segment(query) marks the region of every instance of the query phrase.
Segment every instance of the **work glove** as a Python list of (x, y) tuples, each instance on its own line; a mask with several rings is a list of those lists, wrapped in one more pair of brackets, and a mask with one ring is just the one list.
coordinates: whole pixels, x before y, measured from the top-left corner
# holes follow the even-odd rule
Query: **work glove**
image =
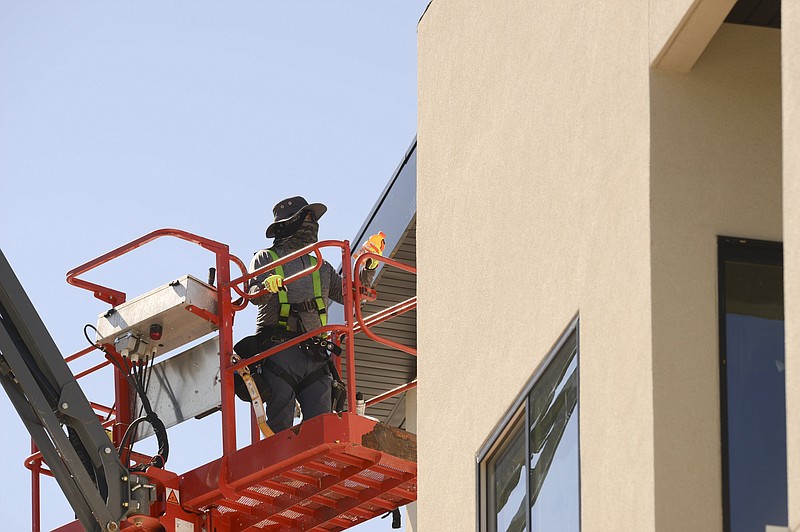
[(276, 293), (280, 290), (286, 290), (283, 284), (283, 276), (276, 274), (271, 274), (262, 283), (269, 293)]
[[(365, 252), (376, 254), (382, 256), (385, 246), (385, 241), (386, 235), (381, 230), (380, 232), (369, 237), (364, 243), (357, 254), (356, 258)], [(372, 259), (368, 259), (365, 263), (365, 268), (368, 270), (372, 270), (376, 269), (379, 263), (378, 261)]]

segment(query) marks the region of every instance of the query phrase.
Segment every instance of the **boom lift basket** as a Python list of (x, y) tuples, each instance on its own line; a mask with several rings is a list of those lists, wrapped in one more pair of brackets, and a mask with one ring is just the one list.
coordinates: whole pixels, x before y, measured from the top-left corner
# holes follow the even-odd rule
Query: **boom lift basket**
[[(146, 393), (167, 427), (219, 408), (222, 414), (222, 457), (180, 475), (152, 466), (131, 476), (131, 493), (150, 492), (147, 512), (136, 513), (133, 500), (121, 528), (134, 527), (139, 530), (239, 532), (245, 530), (342, 530), (417, 500), (416, 435), (356, 414), (356, 390), (354, 335), (363, 332), (377, 341), (397, 347), (375, 335), (368, 328), (416, 307), (416, 297), (371, 316), (362, 317), (359, 304), (369, 291), (362, 288), (356, 271), (368, 258), (415, 273), (412, 267), (372, 253), (363, 254), (352, 266), (348, 241), (322, 241), (289, 255), (257, 271), (247, 272), (243, 262), (229, 252), (227, 245), (176, 229), (162, 229), (141, 237), (67, 273), (68, 283), (92, 291), (96, 297), (114, 306), (99, 318), (96, 337), (109, 358), (75, 377), (92, 373), (124, 355), (129, 364), (164, 354), (214, 332), (214, 337), (160, 362), (155, 373), (162, 382)], [(337, 364), (346, 363), (348, 410), (322, 415), (263, 440), (251, 418), (251, 445), (237, 448), (233, 385), (234, 371), (268, 357), (292, 344), (323, 334), (341, 345), (343, 353)], [(327, 325), (243, 361), (233, 358), (233, 317), (258, 295), (247, 293), (247, 280), (304, 255), (315, 254), (317, 265), (284, 280), (287, 286), (322, 265), (321, 248), (338, 248), (342, 256), (344, 323)], [(164, 235), (195, 243), (215, 254), (218, 283), (215, 287), (188, 275), (127, 302), (125, 293), (79, 279), (80, 275)], [(111, 431), (117, 447), (138, 406), (122, 372), (114, 371), (116, 406), (109, 408), (92, 402), (97, 415)], [(34, 453), (25, 463), (35, 473), (48, 473), (40, 453)], [(367, 401), (368, 406), (416, 386), (414, 381)], [(34, 532), (38, 532), (38, 475), (34, 475)], [(57, 529), (65, 532), (83, 530), (77, 521)], [(93, 351), (91, 347), (65, 359), (68, 363)], [(152, 458), (131, 453), (131, 460), (145, 464)], [(231, 280), (230, 263), (239, 268), (241, 275)], [(200, 366), (199, 374), (187, 380), (186, 374)], [(415, 355), (416, 350), (400, 346), (405, 352)]]

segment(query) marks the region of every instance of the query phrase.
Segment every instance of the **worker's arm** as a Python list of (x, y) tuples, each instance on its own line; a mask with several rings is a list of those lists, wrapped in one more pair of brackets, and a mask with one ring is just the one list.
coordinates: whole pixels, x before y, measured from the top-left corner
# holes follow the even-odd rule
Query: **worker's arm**
[(360, 278), (362, 285), (368, 287), (372, 285), (375, 276), (376, 270), (374, 269), (369, 269), (363, 268), (360, 273)]
[[(386, 235), (381, 231), (367, 238), (364, 244), (352, 255), (355, 262), (363, 253), (371, 253), (382, 256), (385, 246)], [(368, 287), (372, 285), (379, 262), (374, 259), (367, 259), (363, 264), (359, 276), (362, 285)], [(342, 289), (342, 278), (334, 272), (330, 286), (330, 290), (329, 297), (333, 300), (343, 304)], [(338, 283), (335, 279), (338, 278)]]
[[(329, 298), (334, 301), (343, 304), (343, 278), (326, 261), (324, 267), (331, 279), (329, 291)], [(375, 276), (375, 270), (362, 269), (360, 273), (360, 279), (363, 286), (371, 286)]]
[[(267, 271), (248, 281), (248, 293), (253, 294), (257, 292), (263, 291), (266, 293), (250, 301), (256, 305), (263, 305), (269, 302), (275, 295), (266, 291), (263, 283), (270, 275), (274, 274), (274, 271)], [(272, 262), (268, 252), (265, 250), (261, 250), (254, 255), (249, 265), (248, 272), (252, 272), (267, 265)]]

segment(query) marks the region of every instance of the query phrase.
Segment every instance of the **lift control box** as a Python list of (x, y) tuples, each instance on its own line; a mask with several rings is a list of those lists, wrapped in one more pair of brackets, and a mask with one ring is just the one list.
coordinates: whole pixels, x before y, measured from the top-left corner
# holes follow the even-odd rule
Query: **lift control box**
[(97, 326), (97, 342), (113, 344), (122, 355), (135, 357), (154, 354), (159, 355), (164, 354), (214, 331), (218, 328), (211, 320), (217, 316), (217, 292), (215, 287), (201, 281), (190, 275), (187, 275), (119, 305), (99, 316)]

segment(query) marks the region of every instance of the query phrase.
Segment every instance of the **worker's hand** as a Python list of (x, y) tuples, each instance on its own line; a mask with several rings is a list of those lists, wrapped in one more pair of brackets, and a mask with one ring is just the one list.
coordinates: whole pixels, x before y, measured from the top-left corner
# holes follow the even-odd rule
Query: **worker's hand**
[(280, 290), (286, 290), (283, 284), (283, 277), (277, 274), (272, 274), (265, 279), (262, 284), (266, 288), (268, 292), (272, 293), (276, 293)]
[[(362, 246), (363, 252), (367, 252), (383, 256), (383, 251), (385, 247), (385, 240), (386, 236), (381, 230), (380, 232), (371, 236)], [(368, 259), (365, 263), (365, 268), (368, 270), (375, 270), (379, 264), (377, 260)]]

